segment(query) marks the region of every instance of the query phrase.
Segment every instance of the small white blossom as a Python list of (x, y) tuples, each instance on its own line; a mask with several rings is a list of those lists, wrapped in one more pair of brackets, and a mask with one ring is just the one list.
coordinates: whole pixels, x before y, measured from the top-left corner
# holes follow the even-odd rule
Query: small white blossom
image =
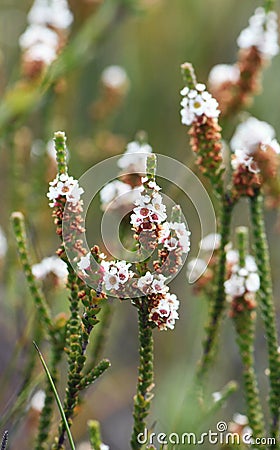
[(23, 49), (27, 49), (33, 46), (38, 43), (43, 44), (51, 48), (56, 49), (58, 45), (58, 36), (56, 32), (47, 27), (43, 25), (31, 24), (20, 37), (19, 40), (20, 47)]
[(158, 305), (153, 308), (150, 312), (149, 316), (149, 320), (155, 322), (159, 329), (161, 330), (174, 329), (175, 321), (179, 318), (178, 311), (179, 306), (179, 302), (175, 294), (170, 294), (168, 291), (164, 296), (158, 303)]
[(75, 205), (81, 200), (81, 196), (84, 192), (83, 188), (80, 187), (78, 181), (71, 177), (65, 174), (57, 175), (57, 176), (53, 181), (49, 183), (49, 191), (47, 194), (47, 196), (51, 202), (50, 205), (52, 208), (55, 204), (55, 200), (61, 196), (65, 196), (67, 201)]
[(58, 278), (62, 280), (65, 280), (68, 274), (67, 265), (67, 264), (58, 257), (56, 256), (53, 256), (49, 257), (43, 258), (43, 260), (39, 263), (32, 266), (32, 272), (34, 276), (38, 279), (42, 279), (44, 278), (51, 273), (52, 273)]
[(113, 89), (119, 89), (127, 85), (128, 83), (128, 79), (126, 71), (121, 67), (116, 65), (111, 65), (113, 66), (109, 66), (104, 69), (101, 75), (101, 80), (104, 85), (109, 87)]
[(118, 180), (114, 180), (103, 187), (100, 192), (100, 197), (102, 206), (101, 206), (104, 211), (108, 207), (115, 209), (128, 205), (133, 204), (140, 196), (140, 189), (137, 187), (133, 188), (127, 183)]
[(227, 263), (230, 263), (232, 265), (231, 270), (231, 274), (229, 279), (225, 281), (224, 285), (226, 294), (231, 298), (239, 297), (243, 295), (247, 292), (254, 293), (258, 291), (260, 287), (260, 278), (257, 272), (257, 266), (254, 259), (250, 254), (245, 257), (245, 267), (239, 267), (239, 256), (238, 252), (234, 250), (227, 251)]
[(250, 273), (247, 277), (245, 283), (246, 289), (250, 292), (256, 292), (259, 290), (260, 286), (260, 279), (258, 274), (256, 273)]
[(1, 227), (0, 228), (0, 258), (3, 258), (5, 255), (7, 251), (7, 240), (5, 235)]
[(208, 77), (208, 81), (211, 88), (213, 89), (217, 88), (223, 84), (228, 82), (232, 83), (236, 83), (239, 79), (240, 73), (238, 66), (234, 65), (222, 64), (218, 64), (213, 67), (210, 72)]
[(233, 153), (231, 163), (233, 170), (238, 170), (239, 166), (243, 166), (247, 168), (249, 172), (254, 173), (259, 173), (260, 171), (259, 167), (257, 165), (254, 160), (252, 156), (248, 156), (248, 154), (243, 150), (237, 150)]
[(213, 391), (212, 396), (214, 403), (215, 403), (219, 402), (222, 398), (222, 394), (219, 392), (214, 392)]
[(57, 57), (56, 50), (52, 47), (43, 43), (40, 42), (30, 47), (29, 47), (25, 53), (25, 58), (26, 60), (35, 61), (41, 61), (47, 65), (50, 65), (56, 58)]
[(128, 170), (133, 172), (144, 173), (146, 169), (146, 165), (147, 155), (152, 153), (152, 148), (149, 144), (145, 143), (141, 143), (134, 141), (128, 144), (126, 150), (123, 155), (118, 161), (118, 167), (124, 171)]
[(87, 270), (90, 266), (90, 262), (91, 254), (90, 252), (80, 258), (80, 260), (77, 265), (80, 270)]
[(230, 144), (233, 151), (236, 151), (237, 149), (241, 149), (248, 154), (253, 154), (260, 146), (264, 152), (267, 145), (271, 146), (275, 151), (277, 153), (279, 153), (280, 149), (279, 145), (275, 138), (275, 131), (273, 127), (266, 122), (258, 120), (254, 117), (249, 117), (249, 118), (237, 126), (236, 130), (231, 140)]
[(201, 250), (206, 251), (212, 251), (218, 249), (220, 246), (221, 241), (221, 237), (220, 234), (214, 233), (210, 233), (201, 240), (199, 244)]
[(46, 395), (44, 391), (42, 390), (38, 390), (32, 397), (30, 403), (30, 407), (35, 410), (39, 412), (41, 412), (44, 406)]
[(146, 291), (153, 281), (153, 276), (148, 270), (145, 275), (139, 278), (137, 284), (138, 288), (144, 291)]
[(103, 270), (104, 275), (103, 280), (107, 291), (115, 290), (116, 292), (120, 287), (120, 285), (124, 285), (133, 275), (133, 272), (129, 270), (131, 264), (124, 261), (120, 261), (112, 262), (102, 261), (101, 266)]
[(196, 85), (196, 89), (190, 90), (185, 88), (180, 92), (184, 97), (181, 102), (181, 106), (183, 107), (180, 112), (182, 119), (182, 123), (186, 125), (191, 125), (196, 118), (204, 114), (206, 116), (210, 118), (217, 118), (220, 113), (218, 102), (213, 98), (211, 94), (205, 91), (205, 85), (200, 83)]
[(29, 23), (34, 24), (46, 24), (59, 29), (67, 29), (71, 24), (73, 20), (73, 15), (70, 10), (68, 5), (67, 0), (35, 0), (32, 7), (29, 12), (28, 19)]
[(248, 420), (247, 416), (239, 413), (235, 413), (233, 416), (233, 421), (237, 424), (242, 426), (246, 426), (248, 424)]
[(255, 47), (268, 59), (270, 59), (279, 53), (278, 37), (278, 33), (277, 16), (275, 12), (271, 12), (265, 13), (265, 10), (262, 8), (257, 8), (254, 14), (249, 21), (249, 26), (242, 31), (237, 39), (237, 43), (240, 48), (246, 48)]

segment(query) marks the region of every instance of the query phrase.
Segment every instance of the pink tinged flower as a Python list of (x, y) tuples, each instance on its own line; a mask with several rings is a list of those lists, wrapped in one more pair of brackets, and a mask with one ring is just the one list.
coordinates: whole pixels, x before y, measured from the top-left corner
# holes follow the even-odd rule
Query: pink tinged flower
[(77, 181), (74, 185), (66, 195), (66, 197), (67, 201), (74, 204), (74, 205), (78, 203), (80, 200), (81, 196), (84, 192), (84, 189), (80, 187), (79, 186)]
[(89, 253), (81, 258), (77, 265), (80, 270), (86, 270), (90, 268), (90, 260), (91, 256), (90, 251)]
[(171, 252), (171, 251), (175, 250), (178, 246), (179, 241), (177, 241), (179, 240), (173, 237), (170, 238), (165, 240), (164, 245), (165, 248), (167, 248), (167, 250)]
[(116, 272), (112, 270), (109, 271), (109, 272), (105, 274), (104, 278), (105, 288), (109, 291), (115, 289), (113, 290), (118, 290), (119, 286), (119, 280)]
[(165, 293), (168, 291), (168, 287), (165, 285), (166, 277), (165, 278), (162, 274), (158, 275), (158, 279), (154, 279), (151, 286), (153, 292), (156, 293)]
[(138, 282), (137, 283), (138, 288), (142, 290), (144, 288), (148, 288), (151, 283), (152, 283), (154, 278), (152, 274), (148, 271), (147, 271), (145, 275), (139, 278)]
[(258, 274), (256, 273), (250, 273), (246, 279), (245, 283), (246, 287), (246, 289), (250, 292), (255, 292), (259, 290), (260, 286), (260, 279)]

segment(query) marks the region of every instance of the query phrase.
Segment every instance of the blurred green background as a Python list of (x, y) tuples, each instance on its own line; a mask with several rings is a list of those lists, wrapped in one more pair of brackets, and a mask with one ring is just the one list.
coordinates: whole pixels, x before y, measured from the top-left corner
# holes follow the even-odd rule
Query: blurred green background
[[(54, 170), (44, 150), (30, 158), (31, 148), (35, 141), (43, 149), (55, 130), (63, 129), (67, 134), (70, 153), (70, 173), (77, 178), (93, 164), (109, 156), (122, 152), (126, 142), (133, 139), (137, 130), (145, 130), (155, 152), (171, 156), (192, 166), (193, 160), (188, 144), (187, 129), (181, 125), (179, 111), (181, 81), (180, 64), (190, 60), (195, 67), (199, 81), (205, 82), (212, 65), (220, 63), (233, 63), (236, 59), (236, 38), (259, 2), (251, 0), (242, 1), (228, 0), (145, 0), (138, 12), (131, 12), (107, 32), (91, 56), (91, 46), (86, 59), (66, 73), (60, 93), (53, 89), (30, 111), (8, 124), (1, 132), (0, 186), (1, 190), (0, 223), (9, 240), (9, 251), (1, 263), (0, 346), (2, 384), (0, 414), (4, 414), (13, 404), (22, 379), (24, 365), (32, 348), (32, 324), (27, 328), (34, 309), (18, 263), (8, 218), (13, 210), (20, 209), (26, 214), (35, 262), (54, 253), (58, 244), (46, 198), (47, 184), (54, 176)], [(155, 421), (157, 431), (167, 432), (180, 430), (191, 431), (192, 407), (189, 401), (188, 389), (200, 354), (207, 309), (206, 301), (193, 296), (184, 268), (171, 286), (181, 300), (180, 319), (173, 332), (155, 332), (155, 397), (150, 423)], [(131, 413), (137, 375), (137, 321), (135, 310), (128, 304), (115, 301), (113, 318), (104, 355), (110, 358), (112, 367), (94, 387), (89, 389), (73, 430), (77, 442), (86, 439), (86, 421), (91, 417), (101, 421), (104, 441), (114, 450), (127, 450), (132, 422)], [(30, 1), (0, 0), (0, 96), (20, 78), (20, 54), (18, 39), (26, 26), (26, 14), (31, 5)], [(245, 407), (242, 392), (241, 366), (234, 339), (234, 328), (228, 319), (222, 333), (217, 363), (213, 369), (209, 381), (209, 392), (220, 390), (229, 380), (234, 379), (240, 383), (240, 390), (230, 398), (225, 408), (210, 419), (213, 430), (218, 420), (230, 420), (235, 412), (244, 413)], [(126, 71), (130, 82), (129, 91), (116, 110), (104, 122), (95, 120), (91, 112), (93, 103), (100, 99), (100, 75), (104, 68), (113, 64), (121, 65)], [(250, 111), (253, 115), (272, 124), (280, 138), (280, 86), (279, 82), (280, 60), (278, 55), (264, 74), (263, 93), (257, 97)], [(276, 304), (279, 323), (279, 274), (280, 254), (279, 235), (275, 227), (276, 213), (269, 212), (267, 216), (275, 289)], [(256, 358), (263, 403), (267, 397), (267, 378), (264, 372), (267, 366), (266, 351), (262, 325), (258, 324)], [(18, 427), (11, 420), (11, 448), (29, 448), (24, 436), (26, 418), (22, 411)], [(179, 197), (193, 233), (192, 246), (195, 253), (198, 240), (197, 219), (184, 196)], [(95, 211), (88, 220), (90, 241), (94, 244), (99, 233), (101, 213)], [(237, 208), (234, 220), (235, 225), (248, 223), (246, 201)], [(67, 307), (64, 292), (58, 291), (51, 300), (58, 312)], [(229, 138), (234, 124), (228, 123), (224, 131)], [(73, 35), (79, 31), (73, 26)], [(18, 351), (12, 360), (17, 345)]]

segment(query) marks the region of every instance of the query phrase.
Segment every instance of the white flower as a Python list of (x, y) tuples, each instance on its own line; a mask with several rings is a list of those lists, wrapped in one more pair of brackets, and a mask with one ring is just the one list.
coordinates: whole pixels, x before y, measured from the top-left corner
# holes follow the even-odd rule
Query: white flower
[(102, 205), (102, 209), (105, 210), (109, 206), (114, 209), (120, 208), (120, 207), (133, 204), (140, 196), (140, 188), (133, 188), (127, 183), (122, 182), (118, 180), (114, 180), (103, 187), (100, 192), (100, 197)]
[(80, 260), (77, 265), (80, 270), (87, 270), (90, 266), (91, 253), (90, 252), (80, 258)]
[(168, 289), (168, 288), (165, 284), (165, 282), (167, 278), (161, 274), (159, 274), (156, 279), (155, 276), (153, 282), (152, 280), (151, 288), (151, 292), (156, 294), (159, 293), (166, 293)]
[(5, 235), (1, 227), (0, 228), (0, 258), (3, 258), (5, 255), (7, 251), (7, 240)]
[(177, 239), (173, 237), (168, 238), (170, 239), (166, 239), (164, 243), (164, 247), (166, 247), (168, 251), (172, 251), (176, 249), (178, 247), (178, 243), (179, 243), (178, 239)]
[(244, 152), (248, 154), (252, 154), (257, 150), (259, 146), (263, 146), (264, 151), (266, 145), (271, 145), (275, 150), (277, 154), (279, 151), (279, 145), (275, 138), (275, 131), (273, 127), (266, 122), (258, 120), (254, 117), (249, 117), (249, 118), (237, 126), (236, 130), (231, 140), (230, 144), (233, 151), (240, 149)]
[(149, 315), (149, 320), (155, 322), (159, 329), (161, 330), (174, 329), (175, 324), (175, 320), (179, 318), (178, 312), (177, 311), (179, 307), (179, 302), (176, 295), (166, 292), (163, 299), (162, 297), (157, 305), (151, 311)]
[(247, 167), (248, 171), (252, 173), (259, 173), (260, 171), (259, 167), (258, 166), (255, 162), (253, 158), (254, 157), (248, 156), (248, 154), (243, 150), (235, 150), (235, 151), (232, 156), (231, 165), (233, 169), (233, 170), (237, 170), (240, 166), (244, 166)]
[(134, 275), (133, 272), (128, 270), (131, 265), (130, 263), (126, 263), (126, 261), (120, 261), (112, 262), (102, 261), (101, 264), (104, 274), (104, 279), (103, 279), (105, 286), (106, 290), (110, 291), (111, 290), (119, 290), (120, 284), (123, 285)]
[(29, 23), (34, 24), (44, 24), (52, 26), (59, 29), (67, 29), (71, 24), (73, 20), (73, 16), (68, 6), (67, 0), (35, 0), (32, 7), (29, 12), (28, 17)]
[(125, 152), (122, 157), (118, 161), (118, 167), (123, 170), (129, 170), (133, 172), (144, 173), (146, 170), (146, 162), (148, 154), (152, 153), (152, 148), (149, 144), (133, 141), (128, 144)]
[(222, 394), (219, 392), (214, 392), (213, 391), (212, 396), (214, 403), (215, 403), (219, 402), (222, 398)]
[(239, 413), (235, 413), (233, 416), (233, 421), (237, 424), (242, 426), (246, 426), (248, 424), (248, 420), (247, 416)]
[(19, 40), (20, 48), (27, 49), (39, 43), (46, 45), (54, 49), (56, 49), (58, 45), (58, 36), (56, 32), (47, 27), (43, 25), (31, 24), (20, 37)]
[(225, 281), (224, 285), (226, 294), (230, 296), (231, 297), (239, 297), (243, 295), (245, 293), (244, 278), (235, 274), (233, 274), (229, 280)]
[(220, 86), (224, 83), (230, 82), (231, 83), (235, 83), (239, 80), (240, 72), (238, 66), (234, 65), (222, 64), (218, 64), (213, 67), (210, 72), (208, 77), (208, 81), (211, 88), (216, 88)]
[(25, 58), (26, 60), (35, 61), (41, 61), (47, 65), (50, 65), (56, 58), (57, 57), (56, 50), (52, 47), (43, 43), (40, 42), (36, 44), (28, 48), (28, 49), (25, 53)]
[(55, 203), (54, 202), (57, 198), (61, 196), (65, 196), (67, 201), (76, 205), (80, 200), (81, 196), (84, 192), (83, 188), (79, 187), (78, 181), (71, 177), (66, 174), (61, 174), (56, 177), (53, 181), (49, 183), (49, 191), (46, 196), (51, 200), (50, 206), (53, 207)]
[(109, 87), (114, 89), (118, 89), (123, 87), (128, 84), (128, 79), (126, 71), (121, 67), (117, 65), (111, 65), (113, 66), (109, 66), (104, 69), (101, 75), (101, 80), (103, 84)]
[(239, 263), (239, 252), (237, 250), (233, 250), (231, 249), (226, 252), (226, 259), (227, 263), (236, 265), (237, 264)]
[(246, 289), (250, 292), (256, 292), (259, 290), (260, 286), (260, 279), (258, 274), (256, 273), (250, 273), (246, 279), (245, 283)]
[(248, 272), (257, 272), (257, 266), (254, 257), (250, 255), (247, 255), (245, 258), (245, 268), (246, 268)]
[(41, 262), (32, 266), (32, 272), (34, 276), (38, 279), (42, 279), (46, 277), (48, 274), (53, 273), (58, 278), (63, 280), (66, 279), (67, 275), (68, 275), (67, 264), (59, 258), (56, 256), (52, 256), (50, 257), (44, 258)]
[(145, 275), (139, 278), (137, 284), (138, 288), (142, 290), (144, 289), (144, 290), (148, 288), (151, 284), (153, 281), (153, 276), (148, 270)]
[(184, 108), (180, 111), (181, 115), (181, 120), (183, 124), (187, 125), (191, 125), (196, 118), (204, 114), (210, 118), (216, 118), (219, 116), (220, 112), (218, 108), (218, 103), (212, 96), (209, 92), (205, 91), (205, 85), (200, 83), (196, 85), (196, 89), (190, 90), (186, 90), (184, 89), (181, 91), (182, 95), (186, 95), (181, 102), (181, 106)]
[(221, 241), (221, 237), (220, 234), (214, 233), (210, 233), (201, 240), (199, 244), (201, 250), (206, 251), (212, 251), (218, 249), (220, 246)]
[(242, 31), (237, 39), (237, 43), (240, 48), (249, 48), (255, 46), (267, 59), (271, 59), (271, 58), (279, 53), (278, 39), (277, 20), (277, 15), (273, 12), (269, 12), (266, 14), (264, 8), (257, 8), (254, 14), (249, 21), (249, 26)]
[(38, 390), (32, 397), (30, 403), (30, 407), (35, 410), (39, 412), (41, 412), (44, 406), (46, 395), (44, 391), (42, 390)]

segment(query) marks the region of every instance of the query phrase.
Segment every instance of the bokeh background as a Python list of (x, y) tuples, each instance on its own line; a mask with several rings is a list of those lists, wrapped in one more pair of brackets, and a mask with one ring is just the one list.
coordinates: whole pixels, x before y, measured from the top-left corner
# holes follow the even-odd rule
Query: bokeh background
[[(28, 356), (33, 350), (34, 309), (18, 261), (9, 222), (11, 211), (20, 209), (26, 215), (34, 262), (54, 253), (58, 245), (46, 196), (47, 184), (54, 176), (56, 167), (44, 150), (54, 131), (62, 129), (67, 133), (70, 155), (69, 163), (71, 174), (77, 178), (89, 167), (99, 161), (123, 151), (126, 143), (133, 139), (137, 131), (144, 129), (155, 152), (170, 156), (192, 167), (193, 159), (188, 144), (187, 129), (181, 125), (179, 111), (180, 91), (182, 84), (180, 64), (189, 60), (195, 66), (199, 81), (205, 82), (209, 71), (214, 64), (235, 62), (237, 49), (236, 38), (259, 2), (255, 1), (217, 0), (134, 0), (140, 7), (120, 18), (94, 47), (89, 46), (86, 56), (82, 55), (80, 63), (71, 67), (57, 85), (30, 109), (1, 125), (0, 183), (1, 195), (0, 224), (7, 237), (9, 245), (6, 255), (1, 261), (0, 286), (0, 369), (1, 381), (0, 400), (1, 430), (10, 427), (10, 449), (30, 448), (30, 438), (26, 430), (33, 426), (27, 401), (15, 416), (9, 417), (9, 412), (15, 403), (23, 378)], [(186, 268), (183, 269), (171, 286), (181, 300), (180, 319), (174, 331), (162, 332), (155, 331), (155, 394), (150, 423), (155, 422), (156, 431), (191, 431), (192, 411), (189, 393), (192, 378), (200, 355), (207, 310), (207, 301), (194, 296), (186, 278)], [(86, 440), (86, 421), (91, 418), (101, 420), (103, 439), (113, 450), (127, 450), (132, 423), (132, 403), (137, 377), (137, 319), (133, 306), (115, 300), (112, 305), (114, 311), (104, 355), (111, 360), (112, 367), (97, 384), (88, 390), (73, 428), (76, 443)], [(26, 26), (26, 15), (31, 5), (30, 1), (0, 0), (0, 91), (3, 98), (7, 89), (12, 89), (21, 77), (19, 39)], [(236, 380), (240, 386), (238, 391), (230, 397), (225, 407), (203, 424), (204, 431), (209, 425), (214, 429), (218, 420), (230, 420), (235, 412), (244, 413), (245, 407), (242, 392), (241, 366), (235, 343), (232, 323), (227, 319), (221, 335), (217, 361), (209, 378), (209, 392), (219, 391), (230, 379)], [(256, 117), (272, 124), (280, 137), (280, 86), (279, 82), (280, 60), (279, 55), (264, 73), (262, 94), (257, 97), (250, 110)], [(96, 102), (103, 96), (100, 81), (102, 71), (113, 63), (124, 67), (129, 79), (129, 88), (118, 104), (102, 121), (94, 114)], [(267, 223), (275, 288), (275, 299), (279, 323), (279, 280), (280, 248), (276, 212), (267, 212)], [(266, 351), (262, 325), (258, 322), (256, 344), (257, 369), (264, 405), (267, 398)], [(186, 198), (177, 192), (176, 201), (181, 202), (192, 231), (192, 245), (194, 253), (200, 236), (196, 217)], [(88, 237), (91, 243), (98, 243), (101, 214), (98, 198), (88, 220)], [(49, 292), (49, 299), (56, 313), (67, 309), (66, 295), (62, 288)], [(234, 225), (248, 224), (247, 206), (245, 201), (235, 210)], [(30, 397), (42, 381), (38, 376), (40, 369), (38, 365)], [(224, 137), (230, 138), (234, 123), (226, 123)], [(72, 28), (71, 41), (82, 25), (77, 19)], [(66, 365), (62, 365), (61, 372), (63, 381)], [(73, 9), (78, 10), (78, 1), (73, 1)]]

